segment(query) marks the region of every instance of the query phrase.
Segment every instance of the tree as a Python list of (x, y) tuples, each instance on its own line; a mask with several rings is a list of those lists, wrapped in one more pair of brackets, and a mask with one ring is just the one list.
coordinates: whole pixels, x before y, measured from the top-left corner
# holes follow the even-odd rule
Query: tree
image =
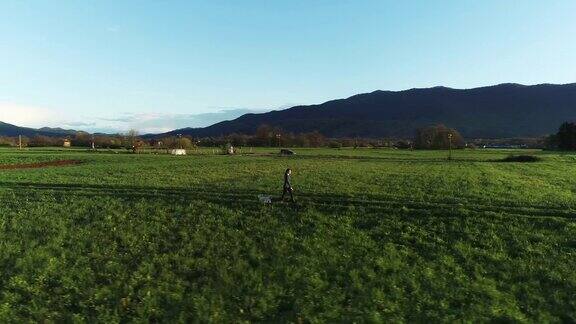
[(195, 147), (194, 143), (191, 139), (187, 137), (172, 136), (170, 137), (166, 137), (161, 139), (157, 141), (155, 145), (157, 148), (176, 149), (191, 149)]
[(320, 133), (317, 131), (315, 131), (311, 133), (306, 134), (311, 147), (319, 147), (324, 146), (326, 141), (324, 136)]
[(440, 124), (441, 125), (430, 126), (417, 129), (414, 144), (415, 148), (420, 149), (449, 149), (450, 147), (455, 148), (465, 148), (465, 143), (463, 138), (457, 130), (449, 128)]
[(34, 135), (30, 140), (28, 144), (28, 146), (33, 147), (40, 147), (57, 146), (61, 146), (63, 142), (64, 141), (58, 138), (57, 138), (39, 135)]
[(272, 135), (273, 131), (271, 127), (269, 126), (264, 124), (264, 125), (259, 126), (254, 137), (255, 143), (258, 146), (271, 146), (272, 140)]
[(558, 133), (554, 136), (553, 140), (556, 144), (559, 149), (564, 150), (576, 150), (576, 123), (570, 122), (564, 122), (560, 127)]
[(75, 146), (86, 147), (90, 147), (91, 143), (91, 135), (85, 132), (77, 132), (72, 140)]
[(294, 143), (296, 146), (303, 147), (308, 147), (310, 146), (310, 142), (306, 135), (304, 134), (299, 134), (295, 137), (294, 142)]
[[(103, 148), (118, 149), (122, 147), (122, 144), (123, 140), (121, 136), (115, 135), (111, 136), (105, 135), (99, 135), (93, 137), (95, 145), (98, 148)], [(75, 145), (77, 145), (78, 144), (74, 141)]]
[(232, 145), (240, 147), (245, 146), (248, 144), (248, 136), (234, 133), (228, 136), (228, 140)]
[(195, 146), (191, 139), (190, 139), (186, 137), (181, 137), (179, 140), (179, 142), (180, 148), (185, 149), (193, 149)]
[(126, 142), (126, 148), (131, 149), (136, 147), (138, 140), (138, 136), (139, 134), (137, 130), (133, 129), (132, 129), (128, 131), (125, 136)]
[(18, 144), (18, 140), (16, 139), (18, 138), (1, 136), (0, 139), (0, 146), (7, 147), (13, 146), (17, 146)]

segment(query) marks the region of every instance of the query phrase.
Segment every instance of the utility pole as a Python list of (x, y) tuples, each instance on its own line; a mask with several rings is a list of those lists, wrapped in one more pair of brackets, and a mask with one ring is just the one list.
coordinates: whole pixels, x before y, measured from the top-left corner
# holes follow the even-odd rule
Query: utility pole
[(22, 150), (22, 135), (19, 135), (19, 149)]
[(448, 160), (451, 160), (452, 158), (452, 135), (453, 137), (452, 133), (448, 133), (449, 147), (449, 151)]

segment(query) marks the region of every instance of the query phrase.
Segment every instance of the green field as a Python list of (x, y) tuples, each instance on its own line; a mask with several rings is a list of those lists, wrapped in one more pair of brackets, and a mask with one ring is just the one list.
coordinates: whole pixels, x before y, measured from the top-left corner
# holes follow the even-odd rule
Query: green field
[[(476, 150), (454, 152), (454, 161), (446, 162), (446, 153), (374, 149), (297, 149), (294, 157), (277, 157), (275, 149), (254, 149), (251, 154), (235, 156), (213, 155), (210, 148), (185, 157), (145, 154), (93, 153), (78, 151), (0, 149), (0, 165), (75, 159), (84, 163), (72, 166), (0, 171), (0, 322), (128, 322), (133, 321), (196, 322), (480, 322), (497, 321), (540, 322), (576, 322), (576, 155), (533, 151)], [(292, 167), (297, 203), (260, 204), (257, 194), (281, 194), (283, 170)], [(543, 161), (532, 163), (506, 163), (496, 161), (510, 154), (537, 154)]]

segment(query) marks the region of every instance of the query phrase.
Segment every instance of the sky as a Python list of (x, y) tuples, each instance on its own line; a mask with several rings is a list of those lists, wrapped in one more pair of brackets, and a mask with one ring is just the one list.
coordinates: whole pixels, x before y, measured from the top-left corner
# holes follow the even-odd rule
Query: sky
[(247, 113), (282, 109), (299, 104), (313, 104), (376, 90), (399, 90), (442, 85), (457, 88), (468, 88), (509, 82), (527, 84), (576, 82), (576, 0), (545, 1), (469, 0), (450, 1), (326, 0), (229, 0), (145, 1), (1, 0), (0, 5), (0, 121), (31, 127), (51, 126), (91, 131), (120, 132), (135, 128), (142, 133), (159, 132), (185, 127), (202, 127)]

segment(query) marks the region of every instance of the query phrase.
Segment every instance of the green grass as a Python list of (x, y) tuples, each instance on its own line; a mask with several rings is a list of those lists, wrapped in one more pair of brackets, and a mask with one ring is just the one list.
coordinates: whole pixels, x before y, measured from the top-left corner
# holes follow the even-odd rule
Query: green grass
[[(144, 154), (89, 153), (83, 150), (34, 149), (23, 151), (0, 149), (0, 165), (72, 159), (85, 161), (82, 165), (28, 170), (0, 170), (0, 321), (103, 322), (157, 321), (170, 322), (354, 322), (486, 322), (495, 321), (540, 322), (575, 322), (576, 312), (576, 154), (530, 151), (543, 159), (534, 163), (496, 162), (511, 154), (527, 154), (527, 151), (493, 150), (455, 151), (453, 161), (446, 161), (446, 152), (426, 152), (377, 149), (296, 149), (296, 157), (277, 157), (275, 149), (255, 149), (242, 156), (213, 155), (210, 148), (185, 157)], [(257, 194), (281, 194), (283, 170), (291, 166), (298, 204), (260, 205)]]

